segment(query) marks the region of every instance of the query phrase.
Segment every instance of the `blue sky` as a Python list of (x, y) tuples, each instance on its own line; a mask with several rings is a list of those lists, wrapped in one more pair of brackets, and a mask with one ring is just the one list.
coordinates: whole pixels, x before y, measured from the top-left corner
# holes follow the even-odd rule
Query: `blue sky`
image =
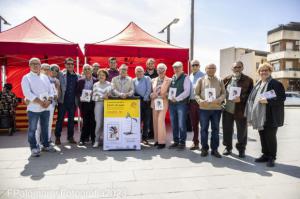
[[(90, 43), (100, 41), (108, 38), (122, 30), (130, 21), (134, 21), (145, 30), (151, 34), (163, 40), (166, 40), (166, 34), (157, 34), (163, 27), (175, 18), (179, 18), (181, 20), (172, 26), (171, 31), (171, 43), (183, 47), (189, 47), (190, 35), (190, 0), (80, 0), (70, 0), (52, 1), (41, 0), (37, 1), (29, 0), (0, 0), (0, 14), (14, 26), (22, 22), (35, 15), (51, 29), (59, 35), (71, 41), (80, 43), (82, 47), (84, 43)], [(267, 35), (267, 31), (276, 27), (280, 24), (285, 24), (291, 21), (300, 21), (300, 0), (195, 0), (195, 50), (194, 57), (200, 60), (202, 66), (211, 63), (215, 63), (219, 66), (219, 53), (220, 49), (233, 46), (240, 47), (251, 48), (259, 50), (268, 50), (268, 46), (266, 42)], [(10, 26), (2, 26), (4, 30)]]

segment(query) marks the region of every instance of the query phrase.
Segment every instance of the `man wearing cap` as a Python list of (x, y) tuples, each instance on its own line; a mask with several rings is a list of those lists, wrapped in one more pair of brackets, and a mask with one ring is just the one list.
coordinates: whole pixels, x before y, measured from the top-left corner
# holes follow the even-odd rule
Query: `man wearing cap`
[(188, 75), (183, 72), (183, 63), (178, 61), (173, 64), (174, 74), (169, 88), (176, 92), (174, 96), (169, 96), (170, 101), (169, 102), (170, 115), (171, 119), (171, 123), (173, 131), (173, 143), (168, 147), (171, 149), (175, 148), (184, 149), (186, 144), (187, 129), (186, 128), (186, 121), (188, 105), (189, 98), (191, 85), (190, 80)]
[(200, 62), (197, 60), (192, 60), (191, 63), (191, 70), (192, 72), (189, 77), (191, 82), (191, 90), (189, 106), (189, 112), (192, 128), (194, 134), (193, 135), (193, 144), (190, 148), (190, 150), (195, 150), (199, 149), (199, 106), (196, 100), (195, 99), (195, 95), (194, 93), (197, 81), (202, 77), (204, 76), (204, 72), (203, 74), (200, 70)]
[(120, 75), (117, 76), (112, 79), (112, 92), (113, 96), (119, 97), (123, 99), (133, 96), (134, 92), (134, 86), (132, 78), (128, 76), (128, 67), (126, 64), (122, 64), (119, 69), (119, 71)]

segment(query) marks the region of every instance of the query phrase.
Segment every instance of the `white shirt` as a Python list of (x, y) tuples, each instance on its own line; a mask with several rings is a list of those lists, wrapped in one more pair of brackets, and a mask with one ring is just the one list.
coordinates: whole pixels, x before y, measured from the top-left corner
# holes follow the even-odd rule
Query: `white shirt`
[(47, 110), (49, 110), (50, 106), (46, 108), (41, 107), (38, 103), (33, 102), (35, 98), (39, 98), (42, 96), (46, 95), (53, 98), (54, 95), (52, 87), (50, 82), (48, 76), (47, 76), (43, 74), (38, 75), (38, 74), (31, 72), (30, 72), (24, 76), (23, 77), (21, 83), (23, 93), (26, 99), (30, 101), (28, 105), (27, 106), (27, 111), (37, 112), (41, 112)]

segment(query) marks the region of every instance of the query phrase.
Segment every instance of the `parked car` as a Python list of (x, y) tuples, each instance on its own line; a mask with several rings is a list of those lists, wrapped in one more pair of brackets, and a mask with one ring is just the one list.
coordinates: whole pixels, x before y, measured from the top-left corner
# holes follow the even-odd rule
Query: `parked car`
[(300, 94), (296, 92), (286, 92), (286, 98), (285, 105), (288, 106), (300, 106)]

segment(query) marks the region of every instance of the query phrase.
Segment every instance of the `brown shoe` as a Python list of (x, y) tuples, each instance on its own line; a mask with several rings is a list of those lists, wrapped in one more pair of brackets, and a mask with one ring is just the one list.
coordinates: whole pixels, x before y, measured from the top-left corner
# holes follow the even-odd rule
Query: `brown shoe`
[(197, 144), (193, 144), (190, 148), (190, 150), (198, 150), (199, 149), (199, 145)]
[(56, 138), (55, 143), (55, 145), (61, 145), (61, 143), (60, 138)]
[(75, 138), (72, 138), (68, 140), (70, 144), (77, 144), (77, 142), (73, 139)]

